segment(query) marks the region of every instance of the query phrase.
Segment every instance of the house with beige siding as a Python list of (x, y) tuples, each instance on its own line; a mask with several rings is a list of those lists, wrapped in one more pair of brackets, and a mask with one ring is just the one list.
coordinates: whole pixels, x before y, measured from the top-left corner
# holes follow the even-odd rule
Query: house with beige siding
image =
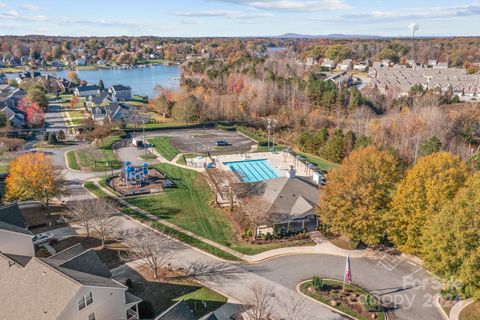
[(42, 320), (129, 320), (138, 319), (138, 305), (142, 300), (126, 291), (127, 287), (111, 278), (111, 273), (93, 249), (86, 250), (79, 244), (47, 258), (34, 257), (33, 234), (12, 219), (3, 217), (0, 209), (0, 288), (0, 308), (3, 319)]

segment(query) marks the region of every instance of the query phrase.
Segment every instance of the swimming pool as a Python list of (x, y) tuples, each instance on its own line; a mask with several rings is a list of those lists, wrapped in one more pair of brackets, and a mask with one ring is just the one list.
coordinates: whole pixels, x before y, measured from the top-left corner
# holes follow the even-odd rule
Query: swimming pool
[(280, 177), (280, 175), (270, 164), (267, 159), (262, 159), (258, 160), (249, 160), (230, 162), (223, 163), (230, 168), (230, 170), (239, 175), (240, 179), (244, 182), (257, 182)]

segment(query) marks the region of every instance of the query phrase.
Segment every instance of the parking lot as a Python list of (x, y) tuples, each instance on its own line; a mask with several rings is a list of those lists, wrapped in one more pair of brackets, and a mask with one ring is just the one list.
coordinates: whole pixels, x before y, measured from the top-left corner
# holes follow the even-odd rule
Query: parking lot
[[(214, 154), (242, 153), (249, 151), (255, 142), (234, 131), (227, 131), (212, 129), (186, 129), (182, 130), (168, 130), (162, 132), (150, 133), (148, 135), (149, 137), (158, 136), (166, 136), (170, 137), (172, 145), (181, 153), (205, 153), (210, 152)], [(220, 140), (226, 140), (229, 144), (226, 146), (217, 146), (216, 142)]]

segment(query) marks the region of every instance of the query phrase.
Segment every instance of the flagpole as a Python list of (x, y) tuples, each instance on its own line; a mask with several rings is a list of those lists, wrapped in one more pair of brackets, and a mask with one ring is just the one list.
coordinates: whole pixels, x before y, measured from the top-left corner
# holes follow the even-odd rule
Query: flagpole
[(348, 255), (347, 253), (346, 263), (344, 272), (343, 287), (343, 293), (345, 290), (346, 274), (347, 272), (348, 256)]

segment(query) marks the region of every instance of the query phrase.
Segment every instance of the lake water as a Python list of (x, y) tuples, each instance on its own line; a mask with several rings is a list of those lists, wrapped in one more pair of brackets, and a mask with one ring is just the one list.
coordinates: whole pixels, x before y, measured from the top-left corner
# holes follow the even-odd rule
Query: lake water
[[(99, 80), (103, 80), (105, 87), (117, 84), (121, 84), (130, 86), (134, 94), (151, 97), (155, 94), (153, 90), (156, 85), (160, 85), (163, 87), (175, 89), (179, 87), (180, 67), (177, 65), (168, 66), (162, 65), (142, 68), (126, 69), (111, 69), (89, 70), (80, 70), (76, 71), (80, 79), (88, 82), (88, 84), (98, 84)], [(49, 74), (56, 77), (68, 78), (67, 74), (71, 70), (63, 70), (59, 71), (40, 71), (44, 74)], [(16, 77), (16, 75), (11, 76)]]

